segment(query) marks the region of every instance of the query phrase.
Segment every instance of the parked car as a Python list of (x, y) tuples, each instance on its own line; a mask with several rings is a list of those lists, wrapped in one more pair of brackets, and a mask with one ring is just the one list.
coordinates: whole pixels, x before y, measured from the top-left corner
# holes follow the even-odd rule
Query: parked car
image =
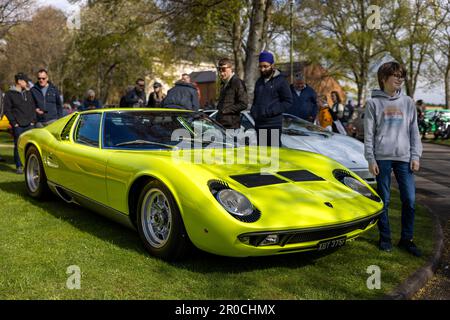
[[(361, 142), (351, 137), (331, 132), (309, 122), (295, 116), (288, 114), (283, 114), (283, 119), (281, 141), (283, 147), (317, 153), (324, 155), (333, 159), (353, 171), (370, 184), (376, 183), (375, 177), (368, 171), (368, 163), (364, 157), (364, 144)], [(241, 130), (253, 130), (251, 143), (256, 144), (256, 133), (254, 130), (254, 121), (249, 111), (243, 111), (241, 114)], [(215, 119), (216, 113), (210, 115), (211, 118)]]
[[(18, 142), (19, 155), (25, 166), (25, 186), (30, 197), (41, 200), (53, 192), (66, 202), (79, 204), (92, 209), (137, 230), (147, 250), (154, 256), (169, 260), (179, 259), (187, 254), (191, 245), (214, 254), (238, 257), (272, 255), (303, 251), (336, 248), (375, 226), (383, 205), (378, 195), (365, 181), (338, 162), (319, 154), (283, 148), (274, 148), (278, 155), (278, 167), (267, 166), (269, 155), (258, 153), (259, 147), (238, 145), (204, 139), (203, 133), (194, 128), (211, 129), (226, 135), (225, 129), (202, 113), (176, 109), (119, 109), (94, 110), (71, 114), (43, 128), (32, 129), (21, 135)], [(220, 151), (225, 152), (234, 162), (197, 162), (191, 160), (208, 158)], [(257, 162), (243, 163), (237, 161), (238, 151), (255, 152)]]

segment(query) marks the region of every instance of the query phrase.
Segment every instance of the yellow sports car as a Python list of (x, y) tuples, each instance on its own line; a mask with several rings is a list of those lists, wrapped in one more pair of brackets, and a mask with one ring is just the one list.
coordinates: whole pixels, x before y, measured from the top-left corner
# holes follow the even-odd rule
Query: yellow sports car
[(177, 109), (103, 109), (71, 114), (44, 128), (33, 129), (20, 136), (18, 147), (24, 165), (26, 187), (31, 197), (41, 199), (52, 191), (65, 201), (80, 204), (137, 230), (146, 248), (152, 255), (169, 260), (179, 259), (187, 254), (191, 246), (216, 254), (237, 257), (270, 255), (312, 250), (322, 250), (339, 247), (375, 225), (383, 205), (379, 197), (371, 187), (355, 174), (335, 161), (319, 154), (282, 148), (263, 149), (255, 146), (241, 145), (229, 138), (230, 134), (205, 114)]

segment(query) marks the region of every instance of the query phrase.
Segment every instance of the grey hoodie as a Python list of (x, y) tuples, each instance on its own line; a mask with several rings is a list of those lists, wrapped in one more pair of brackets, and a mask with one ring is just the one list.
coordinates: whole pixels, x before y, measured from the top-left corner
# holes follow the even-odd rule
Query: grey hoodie
[(372, 90), (372, 98), (367, 101), (365, 110), (364, 127), (364, 132), (365, 158), (370, 164), (378, 160), (393, 160), (407, 162), (414, 160), (419, 160), (422, 154), (422, 145), (418, 128), (416, 107), (413, 99), (399, 92), (395, 95), (391, 97), (382, 90)]

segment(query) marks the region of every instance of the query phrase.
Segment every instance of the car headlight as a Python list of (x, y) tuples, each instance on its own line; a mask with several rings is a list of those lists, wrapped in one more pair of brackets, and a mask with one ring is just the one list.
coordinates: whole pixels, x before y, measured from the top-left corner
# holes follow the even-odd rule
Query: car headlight
[(370, 198), (372, 196), (372, 192), (363, 184), (358, 180), (352, 177), (348, 176), (347, 176), (343, 178), (342, 182), (347, 186), (353, 190), (365, 196)]
[(333, 171), (333, 175), (334, 175), (336, 179), (351, 189), (372, 200), (379, 202), (381, 202), (381, 199), (368, 188), (367, 186), (351, 175), (351, 173), (345, 170), (342, 170), (338, 169)]
[(237, 216), (243, 217), (248, 216), (252, 214), (254, 210), (252, 205), (250, 201), (242, 194), (234, 190), (230, 189), (224, 189), (217, 192), (216, 198), (223, 207), (230, 213)]
[(257, 208), (253, 206), (249, 199), (241, 193), (230, 188), (226, 182), (219, 180), (212, 180), (208, 182), (208, 184), (210, 190), (215, 199), (219, 202), (222, 207), (235, 218), (243, 222), (249, 223), (256, 222), (261, 216), (261, 212)]

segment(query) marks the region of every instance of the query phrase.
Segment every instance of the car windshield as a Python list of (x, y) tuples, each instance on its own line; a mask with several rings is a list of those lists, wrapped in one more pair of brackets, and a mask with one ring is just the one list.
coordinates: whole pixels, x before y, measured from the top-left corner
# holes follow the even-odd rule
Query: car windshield
[(206, 115), (202, 113), (177, 111), (113, 111), (105, 113), (104, 136), (104, 147), (108, 148), (129, 149), (185, 149), (189, 148), (224, 147), (235, 147), (231, 139), (227, 139), (225, 130)]
[(283, 119), (282, 130), (284, 134), (292, 134), (307, 135), (313, 133), (318, 134), (331, 135), (332, 133), (322, 128), (307, 121), (294, 116), (288, 114), (284, 114)]

